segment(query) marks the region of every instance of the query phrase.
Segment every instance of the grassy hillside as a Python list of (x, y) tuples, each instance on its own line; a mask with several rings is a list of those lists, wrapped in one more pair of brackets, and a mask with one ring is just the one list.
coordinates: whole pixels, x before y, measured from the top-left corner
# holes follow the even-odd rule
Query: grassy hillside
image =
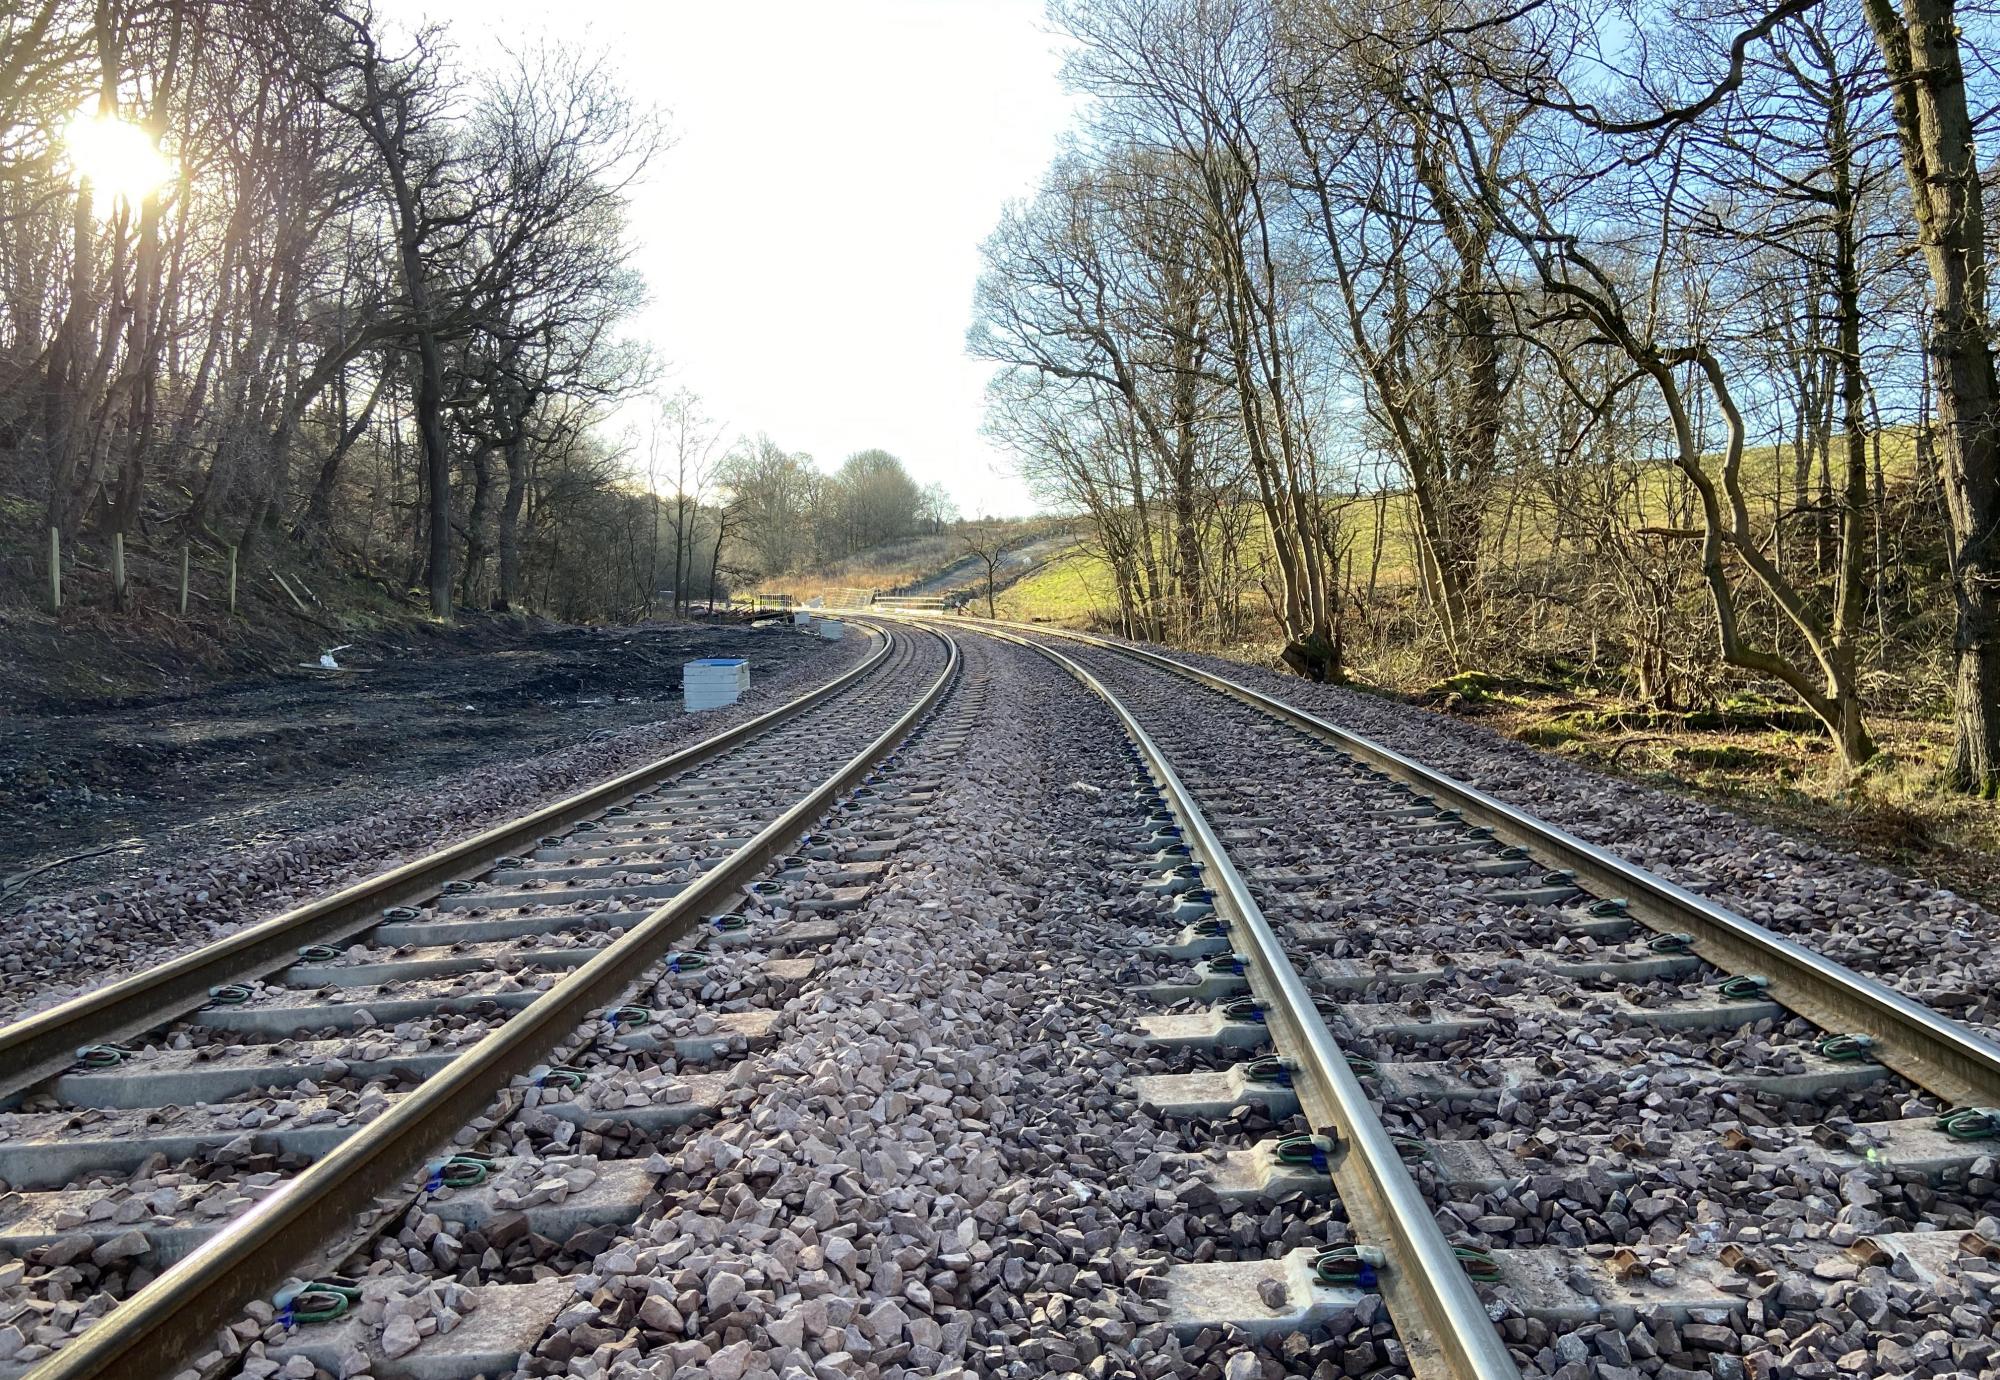
[(995, 607), (999, 617), (1019, 621), (1083, 624), (1107, 619), (1116, 608), (1115, 586), (1107, 562), (1078, 545), (1062, 551), (999, 594)]
[(754, 584), (755, 591), (789, 594), (796, 602), (818, 597), (833, 603), (845, 603), (848, 595), (903, 587), (947, 566), (963, 555), (963, 543), (950, 533), (900, 539), (808, 571), (766, 578)]
[[(1406, 490), (1349, 499), (1341, 505), (1339, 523), (1351, 581), (1357, 587), (1375, 586), (1389, 591), (1417, 584), (1414, 500)], [(1115, 585), (1105, 562), (1079, 545), (1013, 586), (1000, 604), (1003, 617), (1080, 624), (1111, 619), (1116, 609)], [(1561, 515), (1540, 485), (1527, 478), (1498, 489), (1491, 502), (1485, 523), (1485, 545), (1490, 568), (1524, 565), (1546, 557), (1554, 547)], [(1617, 508), (1629, 528), (1699, 521), (1677, 505), (1681, 485), (1679, 471), (1668, 462), (1637, 465), (1626, 475)], [(1746, 450), (1741, 472), (1753, 519), (1767, 521), (1790, 502), (1792, 449), (1767, 446)], [(1882, 465), (1885, 481), (1891, 488), (1909, 483), (1917, 470), (1913, 432), (1896, 428), (1882, 434)], [(1261, 524), (1253, 524), (1251, 543), (1262, 541)]]

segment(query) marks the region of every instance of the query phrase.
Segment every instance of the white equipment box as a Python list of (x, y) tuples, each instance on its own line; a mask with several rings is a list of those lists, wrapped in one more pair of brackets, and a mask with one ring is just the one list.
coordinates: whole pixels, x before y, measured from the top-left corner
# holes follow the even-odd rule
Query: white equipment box
[(683, 689), (685, 709), (690, 712), (712, 709), (732, 705), (749, 686), (750, 674), (747, 660), (739, 658), (705, 658), (683, 664)]

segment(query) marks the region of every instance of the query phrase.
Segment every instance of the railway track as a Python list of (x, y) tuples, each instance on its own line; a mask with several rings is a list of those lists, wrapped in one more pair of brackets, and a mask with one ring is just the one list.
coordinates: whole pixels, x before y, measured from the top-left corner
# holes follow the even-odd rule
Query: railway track
[(1175, 658), (1077, 634), (889, 620), (872, 655), (824, 689), (667, 760), (0, 1032), (0, 1376), (437, 1380), (569, 1374), (583, 1380), (960, 1375), (1663, 1377), (1991, 1372), (2000, 1239), (2000, 1049), (1889, 988), (1377, 744)]
[[(1227, 1156), (1217, 1181), (1267, 1197), (1333, 1186), (1354, 1239), (1333, 1249), (1180, 1270), (1179, 1323), (1279, 1335), (1355, 1305), (1356, 1284), (1382, 1291), (1416, 1375), (1513, 1376), (1523, 1363), (1548, 1372), (1745, 1374), (1773, 1363), (1805, 1329), (1781, 1322), (1828, 1308), (1859, 1323), (1827, 1362), (1773, 1372), (1985, 1373), (1999, 1361), (1989, 1301), (2000, 1288), (1993, 1150), (2000, 1130), (2000, 1047), (1886, 986), (1393, 751), (1226, 678), (1151, 651), (1084, 636), (1020, 629), (1004, 635), (1053, 659), (1104, 700), (1136, 745), (1144, 800), (1158, 800), (1159, 884), (1192, 922), (1156, 952), (1171, 963), (1145, 991), (1166, 1007), (1144, 1027), (1157, 1044), (1222, 1054), (1211, 1068), (1148, 1081), (1141, 1097), (1153, 1110), (1203, 1123), (1255, 1103), (1281, 1118), (1303, 1114), (1305, 1137)], [(1890, 1323), (1927, 1310), (1951, 1322), (1902, 1337)]]
[[(40, 1306), (0, 1328), (0, 1374), (68, 1377), (220, 1372), (242, 1353), (244, 1335), (220, 1329), (289, 1274), (320, 1282), (249, 1315), (248, 1328), (400, 1310), (396, 1346), (451, 1328), (479, 1301), (445, 1268), (459, 1253), (411, 1254), (434, 1273), (358, 1287), (332, 1272), (441, 1191), (429, 1242), (506, 1217), (513, 1240), (486, 1240), (487, 1273), (523, 1279), (487, 1299), (495, 1357), (545, 1329), (549, 1265), (502, 1249), (618, 1223), (646, 1196), (632, 1153), (654, 1135), (716, 1113), (729, 1073), (687, 1073), (682, 1065), (738, 1056), (768, 1031), (770, 1010), (709, 1011), (688, 992), (781, 994), (811, 969), (818, 919), (853, 906), (911, 821), (917, 791), (867, 784), (947, 693), (961, 664), (951, 638), (898, 628), (850, 672), (791, 703), (645, 768), (1, 1030), (0, 1249), (50, 1275), (83, 1260), (97, 1268), (97, 1293), (69, 1300), (58, 1277)], [(332, 1335), (288, 1358), (292, 1374), (352, 1373), (355, 1346)], [(763, 895), (801, 893), (782, 928), (757, 934), (744, 911)], [(722, 982), (728, 946), (753, 939), (778, 956)]]

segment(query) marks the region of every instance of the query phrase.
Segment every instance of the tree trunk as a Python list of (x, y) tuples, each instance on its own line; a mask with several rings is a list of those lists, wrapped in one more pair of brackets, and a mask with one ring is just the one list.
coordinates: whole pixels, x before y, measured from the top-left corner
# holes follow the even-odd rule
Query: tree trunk
[(129, 531), (138, 520), (155, 423), (160, 352), (157, 346), (161, 261), (159, 241), (160, 210), (157, 198), (148, 197), (143, 208), (135, 275), (135, 298), (128, 326), (127, 356), (131, 372), (125, 457), (112, 498), (110, 524), (115, 531)]
[[(344, 458), (368, 426), (374, 410), (393, 369), (393, 354), (387, 358), (359, 414), (346, 423), (322, 464), (304, 511), (290, 535), (292, 540), (302, 542), (315, 549), (324, 545), (330, 533), (332, 516), (332, 495)], [(345, 418), (345, 393), (343, 376), (337, 376), (335, 381), (341, 392), (341, 412)]]
[(717, 587), (720, 553), (725, 539), (727, 524), (727, 509), (718, 509), (716, 537), (711, 556), (707, 595), (708, 613), (713, 614), (713, 603)]
[(658, 552), (661, 519), (660, 502), (656, 487), (649, 487), (649, 512), (646, 586), (643, 592), (642, 615), (646, 620), (651, 620), (657, 585)]
[(1177, 552), (1175, 561), (1180, 589), (1183, 622), (1181, 632), (1183, 639), (1192, 641), (1199, 637), (1203, 618), (1202, 553), (1195, 495), (1190, 484), (1177, 482), (1172, 504)]
[(486, 540), (485, 527), (490, 514), (493, 471), (490, 449), (482, 445), (474, 457), (474, 489), (465, 530), (465, 560), (460, 579), (461, 585), (459, 600), (460, 606), (471, 606), (475, 597), (475, 590), (490, 548)]
[(418, 365), (415, 393), (415, 412), (427, 485), (428, 515), (427, 583), (432, 615), (448, 620), (452, 615), (450, 455), (443, 420), (443, 376), (442, 353), (435, 332), (420, 320), (416, 329)]
[(520, 552), (520, 525), (527, 486), (527, 445), (524, 435), (516, 433), (504, 449), (507, 472), (507, 483), (500, 512), (498, 528), (498, 591), (494, 606), (499, 611), (510, 611), (520, 590), (521, 561)]
[[(696, 578), (696, 551), (699, 535), (700, 508), (698, 504), (690, 504), (685, 500), (677, 498), (676, 529), (672, 578), (674, 591), (671, 611), (675, 617), (685, 618), (690, 612), (693, 586)], [(683, 505), (688, 511), (678, 511)]]
[(1859, 765), (1877, 754), (1862, 718), (1859, 690), (1859, 644), (1865, 620), (1870, 519), (1868, 481), (1866, 385), (1863, 373), (1858, 229), (1845, 105), (1834, 105), (1829, 140), (1835, 181), (1833, 227), (1835, 244), (1839, 383), (1842, 409), (1844, 476), (1840, 495), (1838, 561), (1829, 654), (1832, 665), (1829, 689), (1837, 694), (1841, 720), (1837, 729), (1843, 762)]
[(77, 381), (85, 333), (96, 314), (96, 296), (92, 279), (94, 248), (92, 197), (88, 181), (78, 189), (73, 214), (73, 254), (70, 296), (49, 357), (44, 380), (43, 425), (50, 479), (45, 526), (69, 534), (75, 514), (67, 501), (78, 464), (82, 404)]
[(1952, 528), (1957, 675), (1953, 754), (1947, 778), (1954, 788), (1989, 798), (2000, 793), (2000, 439), (1996, 435), (1996, 369), (1988, 329), (1988, 265), (1975, 130), (1968, 107), (1953, 0), (1905, 0), (1900, 15), (1891, 0), (1864, 0), (1865, 10), (1891, 80), (1892, 104), (1921, 247), (1930, 273), (1934, 298), (1927, 353), (1934, 366), (1941, 476)]

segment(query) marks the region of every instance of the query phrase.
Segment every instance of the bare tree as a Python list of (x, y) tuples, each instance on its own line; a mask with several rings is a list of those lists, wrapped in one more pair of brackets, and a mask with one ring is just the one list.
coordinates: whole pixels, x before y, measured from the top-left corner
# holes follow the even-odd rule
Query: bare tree
[(960, 526), (958, 537), (962, 549), (977, 562), (984, 586), (988, 619), (997, 618), (997, 575), (1009, 558), (1036, 539), (1032, 531), (1017, 524), (1000, 524), (987, 519), (976, 519)]
[[(1065, 75), (1091, 103), (1035, 199), (1007, 210), (988, 245), (971, 346), (997, 363), (987, 424), (1048, 499), (1085, 515), (1129, 631), (1187, 640), (1217, 552), (1265, 593), (1289, 663), (1309, 675), (1338, 672), (1344, 609), (1357, 609), (1377, 657), (1437, 646), (1441, 670), (1528, 657), (1522, 636), (1578, 639), (1592, 668), (1619, 657), (1646, 698), (1687, 701), (1760, 681), (1780, 686), (1821, 722), (1850, 770), (1873, 756), (1867, 685), (1888, 668), (1886, 601), (1945, 581), (1922, 561), (1927, 467), (1899, 485), (1882, 456), (1904, 435), (1943, 459), (1957, 619), (1958, 777), (1980, 787), (1986, 684), (1981, 484), (1993, 418), (1975, 132), (1951, 5), (1655, 0), (1627, 12), (1631, 50), (1609, 61), (1595, 11), (1572, 0), (1514, 9), (1354, 10), (1316, 0), (1062, 0), (1053, 13), (1075, 42)], [(1924, 352), (1907, 331), (1912, 283), (1895, 248), (1909, 223), (1885, 195), (1894, 148), (1913, 172), (1938, 324)], [(1976, 405), (1939, 404), (1935, 437), (1910, 400), (1932, 384)], [(1480, 632), (1504, 606), (1506, 639)], [(1416, 579), (1399, 585), (1403, 541)], [(1364, 543), (1343, 530), (1373, 518)]]
[[(609, 403), (648, 373), (613, 328), (638, 298), (624, 264), (622, 205), (630, 178), (660, 144), (657, 119), (622, 95), (597, 63), (565, 48), (528, 53), (484, 83), (458, 82), (441, 29), (387, 42), (367, 4), (328, 0), (189, 6), (175, 0), (43, 0), (0, 15), (0, 221), (0, 456), (39, 464), (0, 463), (0, 485), (38, 501), (59, 538), (170, 538), (268, 559), (336, 563), (400, 593), (421, 577), (437, 613), (481, 590), (497, 534), (503, 603), (526, 582), (515, 538), (540, 497), (591, 506), (623, 478), (572, 451), (581, 405)], [(267, 550), (268, 535), (286, 530), (295, 544)], [(95, 118), (71, 123), (86, 100)]]
[[(683, 388), (659, 403), (652, 442), (653, 452), (664, 451), (662, 466), (672, 487), (675, 609), (687, 612), (696, 566), (696, 526), (705, 498), (716, 476), (715, 452), (721, 441), (722, 428), (704, 413), (699, 396)], [(657, 478), (651, 489), (657, 498)]]
[(388, 214), (405, 315), (401, 326), (411, 347), (413, 416), (422, 454), (427, 517), (426, 577), (432, 614), (448, 619), (453, 607), (451, 567), (451, 459), (445, 420), (445, 341), (453, 305), (437, 279), (443, 261), (458, 250), (472, 213), (465, 170), (441, 129), (450, 112), (437, 64), (444, 39), (436, 27), (418, 31), (405, 53), (384, 53), (370, 8), (358, 5), (329, 11), (339, 46), (319, 74), (322, 101), (355, 122), (372, 148)]

